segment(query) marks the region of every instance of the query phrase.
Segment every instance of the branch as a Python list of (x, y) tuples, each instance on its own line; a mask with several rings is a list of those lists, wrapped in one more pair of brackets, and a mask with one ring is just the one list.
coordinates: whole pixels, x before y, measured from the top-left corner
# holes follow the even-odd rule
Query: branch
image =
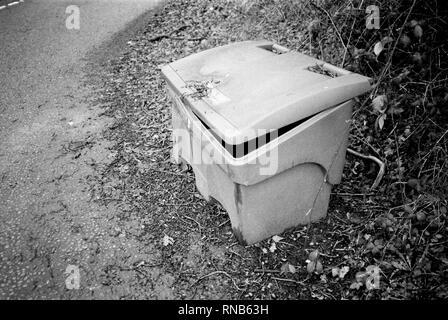
[(373, 161), (378, 164), (379, 168), (379, 170), (376, 178), (374, 182), (371, 187), (371, 190), (377, 188), (382, 179), (385, 172), (386, 167), (384, 162), (373, 156), (370, 156), (364, 155), (353, 150), (349, 148), (347, 148), (347, 152), (348, 152), (356, 156), (361, 158), (366, 159)]
[(200, 37), (187, 38), (181, 37), (174, 37), (168, 36), (170, 39), (177, 40), (194, 41), (199, 41), (205, 39), (205, 37), (204, 36)]

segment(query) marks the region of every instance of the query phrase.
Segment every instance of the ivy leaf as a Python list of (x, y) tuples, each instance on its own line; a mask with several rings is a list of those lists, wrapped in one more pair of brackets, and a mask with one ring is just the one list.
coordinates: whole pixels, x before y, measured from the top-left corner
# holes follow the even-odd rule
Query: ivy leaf
[(387, 36), (382, 39), (382, 40), (377, 42), (374, 47), (373, 51), (377, 57), (378, 56), (379, 56), (381, 52), (385, 49), (385, 46), (389, 43), (393, 41), (393, 38)]
[(383, 43), (380, 41), (376, 43), (374, 47), (373, 52), (374, 52), (376, 56), (380, 56), (379, 55), (384, 49)]

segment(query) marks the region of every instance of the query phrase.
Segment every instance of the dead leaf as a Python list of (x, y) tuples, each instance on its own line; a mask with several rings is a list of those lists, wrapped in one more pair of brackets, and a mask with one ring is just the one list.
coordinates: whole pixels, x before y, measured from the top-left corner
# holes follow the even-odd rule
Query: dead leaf
[(375, 45), (373, 51), (377, 57), (378, 55), (379, 57), (379, 55), (384, 49), (383, 43), (380, 41), (378, 41)]
[(323, 272), (323, 266), (320, 260), (318, 260), (316, 262), (315, 271), (318, 275), (319, 274)]
[(383, 45), (384, 46), (389, 43), (393, 42), (393, 38), (389, 36), (384, 37), (381, 41), (381, 42)]
[(277, 243), (280, 241), (284, 239), (284, 238), (277, 235), (276, 235), (272, 237), (272, 240)]
[(385, 120), (387, 116), (386, 114), (380, 114), (377, 119), (376, 123), (379, 130), (382, 130), (383, 129)]
[(404, 48), (408, 47), (411, 42), (411, 40), (409, 36), (405, 35), (403, 35), (400, 39), (400, 43), (402, 44)]
[(174, 239), (168, 236), (169, 235), (164, 235), (163, 239), (162, 240), (163, 246), (173, 245), (174, 243)]
[(355, 290), (356, 290), (363, 286), (363, 283), (361, 282), (355, 282), (351, 284), (349, 288)]
[(374, 110), (379, 112), (380, 113), (384, 113), (385, 109), (386, 109), (388, 100), (386, 95), (379, 95), (372, 100), (372, 106)]
[(413, 33), (416, 38), (420, 39), (422, 37), (423, 33), (423, 31), (420, 25), (416, 25), (413, 30)]
[(313, 273), (315, 271), (316, 267), (316, 261), (309, 261), (307, 265), (307, 272), (309, 273)]
[(312, 261), (314, 261), (318, 259), (319, 255), (319, 251), (316, 249), (317, 250), (313, 250), (309, 255), (308, 259)]
[(332, 269), (332, 276), (335, 277), (339, 276), (340, 268), (336, 267), (335, 267), (333, 268)]
[(340, 279), (344, 279), (345, 275), (349, 272), (350, 268), (347, 266), (345, 266), (341, 268), (339, 272), (339, 277)]
[(292, 273), (292, 274), (296, 273), (296, 269), (293, 265), (288, 262), (287, 262), (283, 264), (281, 268), (281, 272), (282, 274), (285, 273)]
[(338, 267), (332, 268), (332, 276), (335, 277), (339, 277), (340, 279), (344, 279), (345, 275), (349, 272), (350, 268), (347, 266), (343, 266), (345, 267), (339, 268)]
[(328, 283), (327, 278), (325, 274), (322, 274), (320, 278), (322, 283), (327, 283), (327, 281)]

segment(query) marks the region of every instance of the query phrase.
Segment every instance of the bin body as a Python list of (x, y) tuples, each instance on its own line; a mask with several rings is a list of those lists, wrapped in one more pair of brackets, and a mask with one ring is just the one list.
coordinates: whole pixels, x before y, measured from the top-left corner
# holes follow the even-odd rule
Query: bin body
[[(271, 121), (269, 130), (276, 129), (276, 136), (265, 143), (259, 143), (252, 149), (245, 147), (246, 153), (236, 156), (230, 152), (228, 146), (236, 146), (245, 141), (261, 138), (249, 130), (236, 126), (236, 121), (229, 121), (235, 128), (229, 128), (229, 123), (219, 123), (221, 113), (215, 109), (209, 112), (218, 119), (218, 128), (207, 121), (207, 109), (199, 110), (194, 106), (201, 99), (188, 97), (185, 79), (181, 78), (174, 68), (167, 66), (162, 71), (168, 83), (167, 91), (172, 103), (173, 150), (172, 155), (176, 162), (185, 161), (192, 166), (199, 192), (208, 200), (212, 197), (221, 203), (229, 214), (233, 231), (240, 243), (252, 244), (296, 226), (317, 221), (326, 216), (332, 184), (340, 183), (345, 157), (349, 127), (353, 103), (353, 99), (335, 99), (334, 105), (327, 101), (327, 107), (320, 107), (313, 113), (302, 115), (303, 119), (291, 117), (297, 110), (287, 111), (285, 116), (275, 115), (280, 120), (276, 123), (269, 119), (258, 125), (267, 126), (266, 121)], [(243, 46), (260, 47), (259, 42), (246, 42)], [(252, 121), (251, 126), (257, 126), (256, 120), (246, 115), (246, 121)], [(245, 135), (237, 135), (245, 130)], [(264, 41), (261, 46), (267, 46)]]

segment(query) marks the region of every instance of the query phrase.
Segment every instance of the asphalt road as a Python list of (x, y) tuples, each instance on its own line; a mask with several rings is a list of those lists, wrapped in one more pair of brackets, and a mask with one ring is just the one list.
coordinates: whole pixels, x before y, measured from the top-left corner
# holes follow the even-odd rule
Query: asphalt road
[[(106, 142), (99, 138), (102, 130), (109, 122), (100, 115), (101, 110), (95, 103), (95, 88), (85, 85), (87, 63), (100, 62), (117, 54), (124, 43), (144, 22), (144, 18), (158, 1), (144, 0), (26, 0), (18, 4), (0, 10), (0, 299), (77, 298), (118, 298), (127, 296), (128, 286), (101, 286), (101, 272), (119, 258), (136, 259), (141, 252), (133, 242), (125, 241), (113, 221), (114, 209), (100, 207), (91, 201), (87, 181), (92, 171), (92, 163), (107, 163), (110, 159)], [(66, 28), (66, 20), (73, 11), (66, 13), (66, 7), (76, 5), (80, 11), (79, 30)], [(73, 268), (80, 270), (81, 284), (79, 290), (70, 277), (79, 275)], [(0, 6), (12, 1), (1, 0)]]

